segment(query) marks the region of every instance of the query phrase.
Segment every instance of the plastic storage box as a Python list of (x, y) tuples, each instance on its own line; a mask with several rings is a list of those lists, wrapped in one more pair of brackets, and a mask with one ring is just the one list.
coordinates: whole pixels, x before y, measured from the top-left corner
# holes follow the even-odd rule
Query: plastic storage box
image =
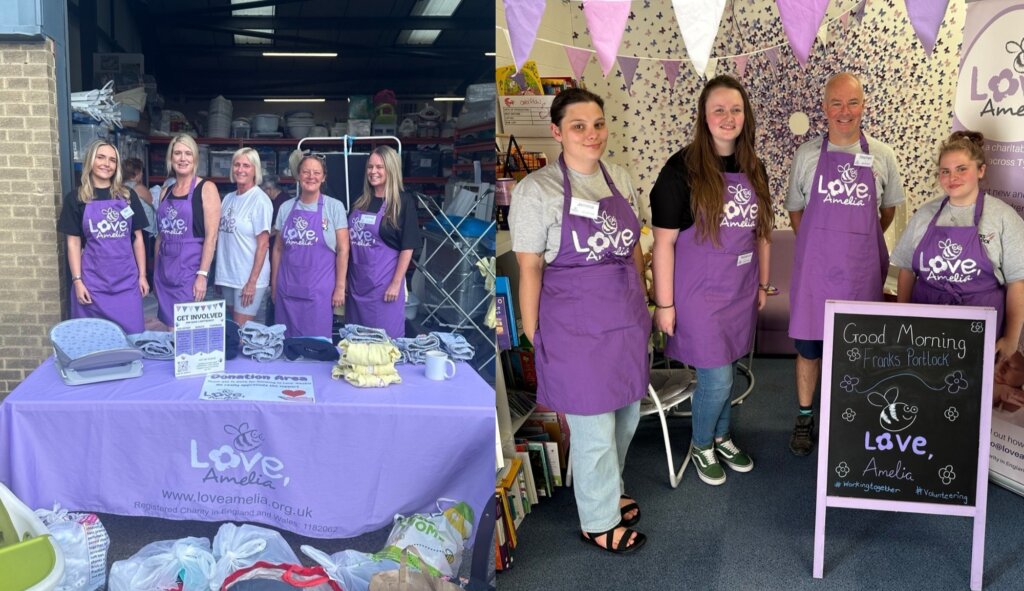
[(233, 155), (233, 151), (210, 151), (210, 160), (209, 175), (213, 177), (218, 177), (229, 178), (231, 170), (231, 160)]

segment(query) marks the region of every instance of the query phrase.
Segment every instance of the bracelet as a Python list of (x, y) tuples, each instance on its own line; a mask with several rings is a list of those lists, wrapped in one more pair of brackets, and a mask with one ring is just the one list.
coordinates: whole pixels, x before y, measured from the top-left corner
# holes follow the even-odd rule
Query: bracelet
[(675, 303), (665, 306), (658, 305), (655, 301), (653, 306), (657, 309), (666, 309), (673, 308)]
[(196, 273), (196, 275), (206, 277), (208, 277), (208, 271), (202, 270), (198, 270)]
[(77, 275), (72, 277), (72, 283), (76, 282), (77, 281), (82, 281), (82, 277), (79, 275)]

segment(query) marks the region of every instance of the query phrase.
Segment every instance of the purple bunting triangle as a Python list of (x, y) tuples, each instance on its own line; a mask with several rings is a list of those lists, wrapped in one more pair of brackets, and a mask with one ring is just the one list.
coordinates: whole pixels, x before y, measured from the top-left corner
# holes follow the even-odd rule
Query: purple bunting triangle
[(575, 78), (581, 79), (584, 70), (590, 59), (593, 52), (589, 50), (566, 46), (565, 49), (570, 66)]
[(928, 55), (932, 55), (937, 38), (948, 4), (948, 0), (906, 0), (906, 7), (911, 24)]
[(783, 27), (793, 52), (802, 67), (806, 67), (810, 52), (828, 6), (828, 0), (776, 0)]
[(776, 47), (772, 47), (765, 51), (767, 57), (769, 61), (773, 66), (778, 64), (779, 60), (779, 49)]
[(733, 58), (733, 62), (736, 68), (737, 77), (742, 79), (744, 77), (749, 57), (750, 56), (744, 55), (740, 55)]
[[(679, 73), (681, 62), (677, 60), (660, 60), (662, 65), (671, 90), (674, 90), (674, 85)], [(621, 59), (620, 64), (621, 66)]]
[(505, 12), (513, 58), (517, 71), (521, 70), (529, 55), (535, 42), (538, 28), (545, 9), (546, 0), (504, 0)]
[(627, 0), (584, 0), (583, 9), (590, 33), (592, 43), (596, 51), (603, 73), (607, 77), (614, 65), (617, 52), (621, 42), (627, 20), (630, 14), (631, 2)]
[(638, 64), (640, 58), (624, 56), (619, 56), (618, 61), (620, 69), (622, 72), (626, 87), (627, 93), (631, 95), (631, 87)]
[(855, 24), (859, 25), (862, 21), (865, 15), (867, 6), (867, 0), (865, 0), (854, 7), (850, 14)]

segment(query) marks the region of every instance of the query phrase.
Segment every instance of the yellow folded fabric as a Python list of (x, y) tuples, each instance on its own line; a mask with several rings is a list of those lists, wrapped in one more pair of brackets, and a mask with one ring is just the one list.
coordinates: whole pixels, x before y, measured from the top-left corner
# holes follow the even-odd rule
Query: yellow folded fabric
[(352, 385), (359, 387), (384, 387), (394, 383), (401, 383), (402, 379), (392, 365), (389, 372), (388, 366), (353, 366), (346, 364), (339, 364), (332, 367), (332, 377), (336, 379), (342, 378)]
[(401, 353), (395, 345), (388, 343), (354, 343), (344, 340), (339, 343), (342, 352), (339, 363), (370, 366), (393, 364), (400, 359)]

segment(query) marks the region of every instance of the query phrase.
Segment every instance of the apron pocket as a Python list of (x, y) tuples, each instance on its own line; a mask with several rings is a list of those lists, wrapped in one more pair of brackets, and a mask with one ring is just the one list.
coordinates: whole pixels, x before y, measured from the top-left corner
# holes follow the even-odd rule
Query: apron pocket
[(313, 299), (313, 286), (308, 284), (311, 277), (312, 268), (308, 266), (301, 266), (291, 265), (280, 270), (283, 274), (282, 281), (279, 288), (280, 294), (290, 299), (297, 300), (304, 300), (309, 301)]
[(643, 310), (645, 315), (644, 297), (635, 268), (630, 265), (624, 265), (608, 268), (602, 268), (599, 272), (583, 274), (578, 279), (576, 296), (572, 302), (574, 321), (568, 329), (570, 334), (600, 336), (638, 326), (639, 310)]
[(708, 252), (706, 259), (707, 271), (705, 278), (704, 299), (708, 301), (739, 300), (747, 300), (756, 288), (758, 263), (756, 259), (756, 253), (751, 253), (751, 261), (742, 265), (737, 264), (740, 254), (725, 252)]

